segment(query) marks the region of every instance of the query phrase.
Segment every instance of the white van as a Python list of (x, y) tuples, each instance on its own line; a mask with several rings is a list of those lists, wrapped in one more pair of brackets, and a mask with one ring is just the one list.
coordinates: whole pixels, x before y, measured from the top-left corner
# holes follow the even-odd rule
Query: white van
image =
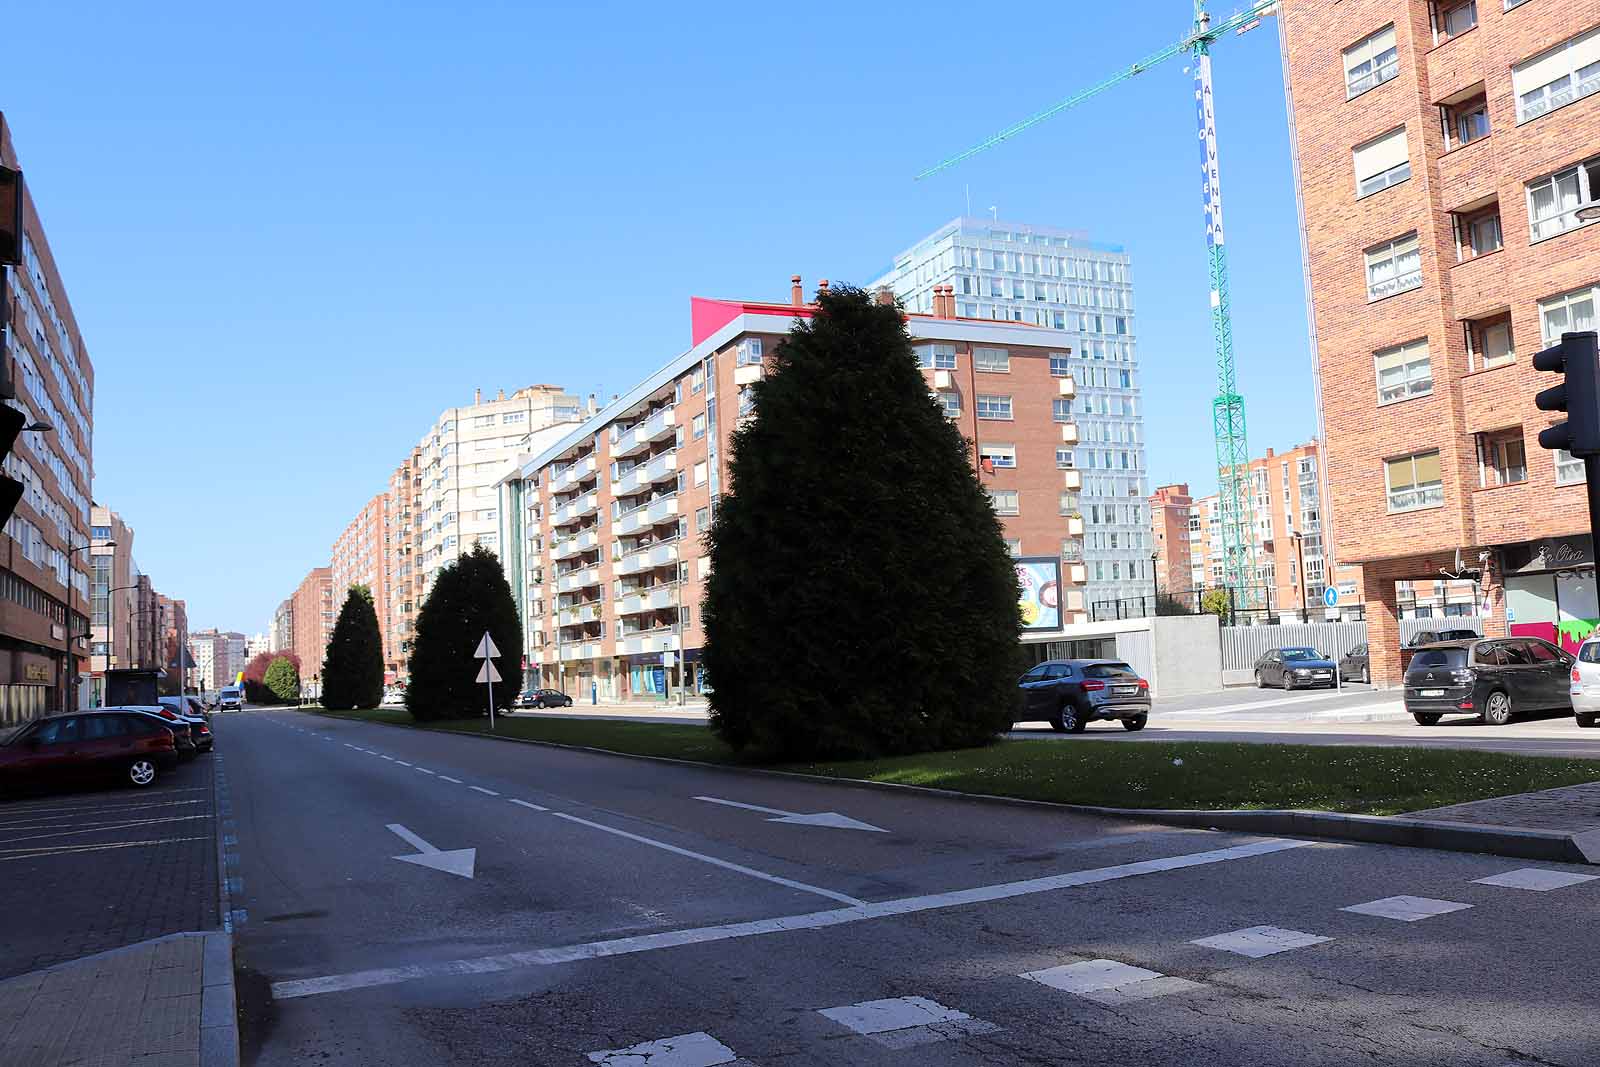
[(218, 691), (217, 711), (242, 710), (244, 705), (244, 698), (242, 688), (238, 686), (227, 686)]

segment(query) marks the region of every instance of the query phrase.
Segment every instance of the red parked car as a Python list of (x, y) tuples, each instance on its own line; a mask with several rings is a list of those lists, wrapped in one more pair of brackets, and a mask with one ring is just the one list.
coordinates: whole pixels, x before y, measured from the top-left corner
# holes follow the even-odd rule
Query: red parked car
[(0, 791), (23, 786), (65, 785), (95, 780), (118, 780), (140, 788), (152, 785), (159, 774), (173, 768), (178, 761), (174, 731), (153, 715), (114, 711), (84, 711), (40, 719), (14, 729), (8, 736), (0, 736)]

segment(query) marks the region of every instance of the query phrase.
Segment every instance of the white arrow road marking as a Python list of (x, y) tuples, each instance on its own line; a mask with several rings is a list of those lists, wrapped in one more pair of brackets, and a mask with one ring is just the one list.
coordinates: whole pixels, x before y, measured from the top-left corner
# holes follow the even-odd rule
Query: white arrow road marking
[(394, 859), (472, 879), (474, 875), (475, 848), (443, 851), (433, 846), (400, 824), (387, 824), (388, 829), (418, 850), (419, 854), (391, 857)]
[(766, 821), (798, 825), (806, 825), (877, 832), (890, 832), (882, 828), (833, 812), (802, 814), (746, 803), (706, 796), (698, 796), (693, 799), (715, 804), (749, 810), (776, 816)]

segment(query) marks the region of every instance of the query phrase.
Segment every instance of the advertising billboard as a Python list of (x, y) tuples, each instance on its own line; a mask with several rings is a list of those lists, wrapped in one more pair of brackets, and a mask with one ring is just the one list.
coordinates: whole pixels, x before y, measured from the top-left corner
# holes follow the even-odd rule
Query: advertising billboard
[(1061, 561), (1058, 557), (1046, 556), (1042, 557), (1018, 557), (1014, 561), (1020, 592), (1019, 604), (1023, 633), (1054, 632), (1062, 629), (1061, 600)]

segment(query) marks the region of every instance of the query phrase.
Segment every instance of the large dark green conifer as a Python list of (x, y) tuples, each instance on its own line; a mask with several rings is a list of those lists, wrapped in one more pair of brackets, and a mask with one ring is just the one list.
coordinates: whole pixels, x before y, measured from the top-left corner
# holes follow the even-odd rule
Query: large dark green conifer
[(502, 680), (493, 687), (497, 711), (508, 709), (520, 690), (523, 631), (510, 587), (496, 554), (480, 545), (440, 570), (418, 615), (410, 661), (406, 697), (407, 708), (415, 719), (445, 719), (488, 714), (486, 686), (475, 681), (482, 662), (473, 655), (485, 631), (489, 631), (500, 654), (495, 662)]
[(709, 538), (712, 565), (703, 608), (713, 727), (731, 746), (770, 759), (878, 756), (986, 743), (1009, 726), (1019, 668), (1019, 589), (1001, 529), (973, 468), (969, 445), (929, 393), (898, 306), (875, 304), (860, 290), (837, 289), (819, 296), (816, 316), (796, 324), (770, 360), (766, 377), (753, 385), (754, 418), (733, 434), (730, 491), (722, 497)]
[(382, 700), (384, 669), (381, 633), (370, 590), (364, 584), (351, 586), (332, 631), (322, 670), (322, 706), (340, 710), (377, 707)]

